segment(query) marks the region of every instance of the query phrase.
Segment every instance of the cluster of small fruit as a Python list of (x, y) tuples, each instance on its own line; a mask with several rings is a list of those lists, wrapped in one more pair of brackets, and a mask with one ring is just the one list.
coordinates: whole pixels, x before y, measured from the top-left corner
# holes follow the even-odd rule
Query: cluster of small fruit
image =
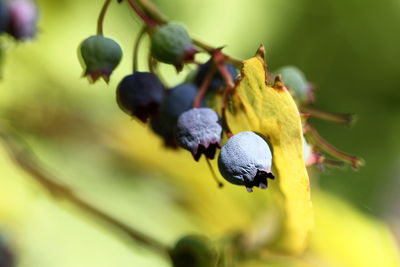
[[(208, 159), (214, 159), (217, 151), (222, 145), (223, 124), (218, 113), (207, 104), (206, 98), (224, 92), (225, 84), (225, 78), (218, 69), (218, 65), (224, 69), (232, 81), (237, 77), (237, 70), (232, 64), (216, 61), (217, 55), (223, 55), (217, 48), (208, 62), (199, 65), (191, 80), (178, 85), (171, 89), (166, 89), (156, 74), (149, 72), (141, 72), (137, 71), (124, 77), (118, 86), (116, 92), (118, 105), (125, 113), (136, 118), (145, 123), (149, 122), (153, 131), (163, 139), (166, 146), (172, 148), (181, 147), (191, 152), (197, 162), (203, 154)], [(271, 154), (270, 149), (264, 139), (252, 132), (245, 132), (232, 136), (222, 148), (219, 158), (219, 167), (222, 175), (229, 181), (235, 184), (245, 185), (250, 192), (253, 185), (262, 188), (267, 188), (267, 177), (273, 178), (271, 171)], [(168, 23), (151, 30), (151, 49), (152, 55), (157, 61), (174, 65), (179, 72), (185, 63), (192, 62), (197, 51), (184, 27), (178, 24)], [(122, 51), (118, 44), (114, 41), (100, 35), (87, 38), (81, 45), (80, 49), (85, 68), (85, 74), (94, 80), (102, 76), (106, 80), (121, 59)]]
[(35, 37), (37, 31), (38, 9), (35, 0), (0, 0), (0, 34), (6, 33), (13, 37), (16, 41), (23, 41)]
[[(227, 92), (233, 91), (234, 81), (238, 75), (236, 67), (228, 62), (229, 58), (219, 49), (206, 49), (211, 58), (204, 64), (194, 63), (195, 54), (199, 52), (198, 48), (203, 48), (198, 42), (194, 43), (183, 26), (173, 23), (160, 23), (153, 20), (143, 12), (135, 5), (134, 1), (127, 1), (146, 25), (140, 33), (135, 46), (137, 47), (143, 34), (148, 33), (151, 43), (151, 61), (160, 62), (173, 65), (179, 73), (184, 65), (193, 63), (197, 65), (197, 69), (185, 82), (171, 89), (167, 89), (154, 72), (140, 72), (136, 70), (122, 79), (116, 90), (117, 102), (120, 108), (130, 116), (135, 117), (144, 123), (149, 123), (153, 131), (163, 139), (166, 146), (173, 148), (181, 147), (191, 152), (197, 162), (203, 154), (207, 160), (214, 159), (217, 149), (221, 149), (218, 160), (219, 171), (225, 179), (231, 183), (245, 186), (250, 193), (253, 187), (267, 188), (267, 178), (275, 178), (271, 172), (272, 152), (265, 137), (253, 132), (243, 132), (233, 135), (229, 129), (223, 112), (217, 113), (206, 100), (220, 94), (225, 103)], [(122, 50), (118, 43), (111, 39), (103, 36), (100, 22), (97, 35), (89, 37), (80, 44), (80, 55), (84, 70), (84, 75), (94, 82), (100, 78), (108, 82), (111, 74), (122, 59)], [(288, 87), (299, 106), (311, 103), (313, 99), (313, 89), (298, 69), (289, 66), (278, 71), (282, 74), (282, 79)], [(306, 160), (309, 164), (320, 163), (323, 158), (318, 156), (315, 149), (310, 147), (304, 140), (304, 152)], [(222, 136), (224, 132), (229, 139), (222, 147)], [(100, 17), (104, 17), (104, 12), (107, 6), (107, 0)]]

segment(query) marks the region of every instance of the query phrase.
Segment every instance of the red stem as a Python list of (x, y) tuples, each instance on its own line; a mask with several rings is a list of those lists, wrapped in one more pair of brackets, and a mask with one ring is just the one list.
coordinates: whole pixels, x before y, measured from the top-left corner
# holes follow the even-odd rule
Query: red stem
[(210, 68), (207, 73), (201, 85), (193, 103), (193, 107), (196, 108), (197, 108), (201, 107), (201, 103), (208, 89), (214, 75), (216, 71), (216, 69), (214, 64), (211, 64)]
[(318, 132), (314, 127), (309, 124), (307, 124), (304, 128), (304, 132), (310, 136), (316, 145), (329, 154), (343, 161), (350, 163), (354, 169), (357, 169), (364, 164), (364, 162), (361, 158), (347, 154), (347, 153), (341, 151), (329, 143), (322, 137), (320, 136)]
[(153, 28), (157, 26), (158, 26), (158, 24), (157, 22), (153, 20), (144, 13), (132, 0), (127, 0), (128, 3), (135, 12), (149, 27)]

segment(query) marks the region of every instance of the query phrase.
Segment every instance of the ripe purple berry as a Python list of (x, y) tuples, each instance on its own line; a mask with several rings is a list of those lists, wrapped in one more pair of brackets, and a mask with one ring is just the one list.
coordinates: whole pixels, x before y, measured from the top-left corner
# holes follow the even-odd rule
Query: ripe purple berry
[(252, 187), (255, 186), (265, 190), (268, 187), (267, 178), (275, 179), (271, 171), (272, 155), (269, 147), (267, 143), (263, 138), (251, 131), (245, 131), (232, 136), (222, 148), (218, 160), (218, 167), (223, 177), (229, 182), (238, 185), (244, 185), (250, 193), (252, 191)]
[(187, 83), (183, 83), (175, 87), (168, 91), (166, 96), (163, 101), (160, 108), (160, 112), (158, 116), (151, 119), (151, 126), (154, 132), (164, 139), (164, 144), (168, 147), (176, 148), (177, 146), (175, 135), (176, 126), (178, 118), (182, 113), (190, 109), (193, 105), (193, 101), (197, 93), (198, 89), (197, 87), (191, 84)]
[(23, 40), (35, 37), (37, 31), (38, 9), (35, 2), (32, 0), (13, 0), (8, 3), (8, 21), (7, 32), (17, 40)]
[(116, 94), (117, 96), (117, 102), (120, 108), (126, 113), (131, 116), (135, 116), (143, 122), (147, 121), (149, 117), (156, 115), (159, 111), (159, 107), (165, 92), (164, 86), (154, 73), (146, 72), (136, 72), (133, 74), (125, 76), (118, 86)]
[(216, 149), (221, 147), (221, 138), (222, 130), (217, 113), (213, 110), (209, 108), (193, 108), (183, 113), (178, 118), (176, 134), (178, 142), (181, 146), (191, 152), (197, 162), (203, 153), (208, 158), (213, 159), (216, 153)]
[(150, 122), (151, 128), (156, 134), (162, 138), (166, 147), (174, 149), (178, 148), (177, 142), (175, 136), (175, 125), (169, 123), (165, 116), (161, 114), (158, 114), (160, 115), (150, 118)]
[(83, 75), (86, 76), (94, 82), (98, 80), (101, 76), (107, 83), (109, 80), (109, 78), (114, 69), (116, 68), (120, 61), (122, 57), (122, 50), (118, 43), (111, 39), (105, 37), (101, 35), (96, 35), (88, 38), (83, 41), (80, 46), (80, 55), (82, 60), (81, 62), (85, 70)]
[(168, 93), (162, 104), (160, 112), (164, 115), (168, 122), (175, 126), (178, 119), (181, 114), (186, 111), (192, 108), (194, 100), (197, 94), (198, 88), (191, 84), (187, 83), (183, 83), (171, 89)]
[[(195, 77), (195, 84), (200, 87), (208, 72), (210, 68), (212, 62), (210, 60), (200, 66), (197, 73)], [(209, 92), (214, 92), (224, 86), (224, 80), (222, 76), (219, 71), (215, 71), (217, 72), (214, 74), (208, 89)], [(225, 64), (226, 67), (233, 80), (236, 78), (237, 74), (236, 68), (231, 64)]]
[(151, 47), (152, 55), (158, 60), (165, 63), (174, 65), (178, 71), (182, 69), (183, 63), (187, 62), (191, 62), (194, 60), (194, 56), (197, 52), (192, 43), (192, 41), (189, 35), (184, 27), (178, 24), (168, 23), (157, 28), (151, 37)]

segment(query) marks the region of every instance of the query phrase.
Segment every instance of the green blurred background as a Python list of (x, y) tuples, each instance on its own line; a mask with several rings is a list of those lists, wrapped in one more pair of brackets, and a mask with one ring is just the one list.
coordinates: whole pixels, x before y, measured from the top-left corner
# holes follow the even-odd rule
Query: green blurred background
[[(400, 36), (397, 29), (400, 24), (400, 2), (393, 0), (371, 1), (315, 1), (307, 0), (285, 1), (271, 0), (233, 1), (159, 0), (154, 2), (170, 19), (184, 24), (193, 36), (216, 46), (227, 45), (226, 52), (242, 59), (252, 57), (261, 42), (266, 46), (268, 69), (273, 70), (285, 65), (294, 65), (303, 70), (309, 80), (316, 84), (316, 106), (325, 110), (358, 114), (358, 122), (351, 128), (311, 119), (326, 139), (345, 151), (363, 157), (367, 164), (356, 172), (349, 169), (328, 169), (320, 174), (314, 185), (343, 199), (369, 217), (389, 223), (394, 230), (399, 229), (400, 216), (398, 194), (400, 170), (400, 70), (398, 63), (400, 56)], [(81, 78), (82, 72), (76, 53), (79, 43), (85, 38), (95, 33), (97, 16), (103, 1), (41, 0), (39, 4), (41, 13), (39, 34), (36, 41), (20, 44), (5, 42), (6, 56), (0, 88), (0, 112), (2, 119), (8, 120), (29, 143), (42, 162), (58, 177), (65, 181), (91, 202), (141, 230), (169, 244), (185, 232), (200, 231), (206, 226), (190, 216), (191, 204), (178, 182), (164, 179), (167, 172), (160, 170), (158, 161), (153, 164), (142, 160), (138, 153), (129, 156), (126, 140), (132, 136), (128, 149), (135, 150), (137, 143), (158, 142), (147, 129), (121, 112), (115, 103), (115, 88), (119, 80), (131, 71), (132, 45), (141, 24), (126, 5), (113, 3), (105, 20), (105, 34), (118, 40), (125, 50), (122, 63), (114, 73), (109, 86), (101, 81), (91, 86), (87, 80)], [(20, 266), (170, 266), (162, 258), (136, 245), (126, 245), (70, 207), (62, 208), (10, 161), (2, 147), (0, 157), (0, 227), (7, 235), (18, 253)], [(171, 67), (162, 67), (163, 77), (170, 86), (183, 80), (185, 73), (177, 75)], [(140, 61), (140, 70), (146, 70), (146, 47)], [(179, 171), (180, 165), (171, 161), (172, 174)], [(209, 186), (214, 187), (210, 178)], [(163, 149), (159, 141), (159, 151)]]

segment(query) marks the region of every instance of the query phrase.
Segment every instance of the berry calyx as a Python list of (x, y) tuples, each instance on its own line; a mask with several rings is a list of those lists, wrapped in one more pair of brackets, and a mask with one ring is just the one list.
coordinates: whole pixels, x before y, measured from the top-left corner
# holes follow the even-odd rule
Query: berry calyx
[(213, 110), (209, 108), (193, 108), (181, 114), (178, 120), (176, 134), (177, 139), (180, 146), (191, 152), (197, 162), (203, 153), (206, 158), (212, 159), (215, 157), (216, 149), (221, 147), (221, 140), (222, 128), (219, 122), (218, 114)]
[(108, 84), (110, 75), (119, 63), (122, 57), (122, 50), (118, 43), (111, 39), (105, 37), (101, 35), (95, 35), (91, 36), (83, 41), (80, 46), (80, 55), (82, 60), (81, 62), (83, 66), (84, 70), (84, 76), (88, 77), (92, 82), (96, 82), (100, 77), (104, 79)]
[(164, 96), (165, 90), (163, 85), (155, 74), (148, 72), (136, 72), (133, 74), (125, 76), (118, 86), (116, 94), (117, 96), (117, 102), (120, 108), (126, 113), (131, 116), (135, 116), (143, 122), (147, 122), (148, 118), (158, 114), (160, 104)]
[(230, 183), (238, 185), (243, 185), (247, 188), (248, 192), (252, 192), (252, 187), (258, 187), (262, 189), (266, 189), (268, 185), (267, 178), (274, 179), (274, 176), (271, 171), (272, 155), (270, 148), (266, 141), (256, 133), (249, 131), (245, 131), (237, 134), (228, 139), (227, 143), (222, 148), (218, 160), (218, 167), (223, 177)]

